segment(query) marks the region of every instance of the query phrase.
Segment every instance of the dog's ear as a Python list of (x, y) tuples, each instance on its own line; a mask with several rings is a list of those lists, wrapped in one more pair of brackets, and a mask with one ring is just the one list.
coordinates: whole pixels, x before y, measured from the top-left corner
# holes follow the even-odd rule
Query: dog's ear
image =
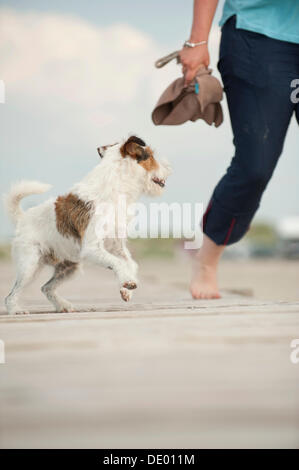
[(147, 159), (150, 157), (150, 153), (147, 150), (145, 142), (141, 139), (135, 136), (131, 136), (123, 145), (120, 150), (123, 157), (125, 157), (128, 155), (132, 158), (136, 159), (138, 163), (139, 162)]
[(132, 142), (133, 142), (140, 146), (145, 147), (146, 145), (144, 141), (138, 137), (136, 136), (130, 136), (126, 142), (125, 144)]
[(106, 150), (106, 147), (105, 146), (101, 146), (97, 148), (97, 151), (100, 157), (103, 158), (105, 150)]
[(97, 148), (98, 154), (99, 154), (101, 158), (103, 158), (106, 150), (108, 150), (106, 149), (115, 145), (117, 145), (117, 143), (113, 143), (115, 144), (104, 145), (106, 146), (101, 146)]

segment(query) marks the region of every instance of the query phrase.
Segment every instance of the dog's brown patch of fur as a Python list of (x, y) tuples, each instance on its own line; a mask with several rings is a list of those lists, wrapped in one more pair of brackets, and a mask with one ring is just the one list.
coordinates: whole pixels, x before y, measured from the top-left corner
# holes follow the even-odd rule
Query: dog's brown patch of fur
[(59, 263), (56, 267), (54, 275), (56, 279), (60, 279), (59, 280), (69, 276), (69, 274), (73, 273), (77, 267), (78, 265), (78, 263), (67, 260), (62, 261), (64, 262)]
[(91, 217), (93, 209), (93, 203), (82, 201), (79, 197), (72, 193), (70, 193), (65, 196), (59, 196), (56, 200), (55, 204), (56, 222), (56, 226), (59, 233), (66, 237), (73, 237), (77, 241), (81, 242)]
[(144, 141), (135, 136), (131, 136), (123, 145), (120, 149), (120, 152), (123, 157), (126, 157), (128, 155), (132, 158), (137, 160), (138, 163), (147, 171), (151, 171), (157, 168), (158, 165), (153, 155), (153, 152), (151, 148), (145, 145)]
[(48, 249), (50, 250), (43, 254), (43, 260), (45, 264), (52, 265), (57, 265), (60, 261), (56, 256), (54, 250), (52, 249)]
[(153, 152), (151, 148), (150, 147), (146, 147), (146, 149), (145, 149), (148, 155), (148, 158), (144, 160), (140, 160), (139, 163), (145, 170), (149, 172), (155, 170), (158, 166), (158, 164), (153, 155)]

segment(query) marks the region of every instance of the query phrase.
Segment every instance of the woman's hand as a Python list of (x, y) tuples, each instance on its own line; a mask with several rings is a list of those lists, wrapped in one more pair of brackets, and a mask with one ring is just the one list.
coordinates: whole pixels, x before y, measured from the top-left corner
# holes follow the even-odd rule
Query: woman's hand
[(197, 46), (193, 48), (185, 47), (181, 50), (180, 54), (180, 58), (182, 66), (183, 73), (185, 78), (185, 85), (191, 82), (200, 68), (209, 66), (210, 60), (207, 44)]

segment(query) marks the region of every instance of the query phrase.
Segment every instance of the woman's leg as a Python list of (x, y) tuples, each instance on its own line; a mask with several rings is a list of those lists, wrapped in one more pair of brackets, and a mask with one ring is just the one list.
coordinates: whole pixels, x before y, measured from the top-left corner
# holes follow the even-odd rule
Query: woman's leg
[[(258, 207), (263, 193), (271, 177), (282, 150), (285, 137), (295, 105), (290, 101), (290, 77), (299, 73), (299, 45), (286, 43), (268, 38), (264, 36), (234, 29), (231, 24), (221, 43), (222, 56), (219, 65), (225, 88), (234, 138), (235, 155), (226, 173), (215, 188), (203, 221), (204, 240), (203, 245), (196, 256), (191, 285), (191, 292), (194, 298), (219, 298), (217, 283), (217, 270), (219, 261), (226, 245), (234, 243), (241, 239), (248, 229), (251, 221)], [(235, 50), (235, 54), (229, 54), (233, 45), (241, 50)], [(253, 58), (261, 64), (252, 63)], [(227, 41), (232, 47), (228, 48)]]

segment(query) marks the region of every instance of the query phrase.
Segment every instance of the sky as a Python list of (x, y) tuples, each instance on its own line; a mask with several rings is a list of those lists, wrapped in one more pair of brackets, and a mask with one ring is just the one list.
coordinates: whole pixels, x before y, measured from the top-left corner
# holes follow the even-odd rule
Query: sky
[[(157, 157), (168, 158), (174, 171), (168, 181), (163, 200), (169, 202), (207, 202), (215, 185), (228, 166), (233, 155), (232, 134), (226, 104), (224, 99), (224, 123), (216, 129), (201, 121), (174, 127), (154, 126), (151, 120), (151, 112), (159, 97), (168, 84), (180, 75), (180, 68), (174, 63), (158, 71), (153, 65), (156, 59), (179, 48), (189, 35), (192, 18), (192, 0), (139, 1), (63, 0), (12, 0), (0, 2), (0, 80), (4, 80), (6, 89), (6, 102), (0, 105), (0, 185), (1, 193), (7, 191), (12, 183), (21, 179), (34, 179), (53, 184), (53, 189), (46, 195), (27, 198), (22, 202), (25, 208), (49, 197), (65, 192), (78, 181), (98, 163), (97, 147), (118, 141), (132, 133), (139, 135), (155, 149)], [(279, 164), (263, 198), (257, 219), (276, 223), (284, 217), (299, 214), (298, 199), (299, 173), (298, 126), (293, 118)], [(220, 35), (218, 24), (223, 2), (220, 2), (210, 37), (211, 66), (218, 79), (217, 63)], [(0, 240), (8, 239), (14, 230), (0, 206)]]

